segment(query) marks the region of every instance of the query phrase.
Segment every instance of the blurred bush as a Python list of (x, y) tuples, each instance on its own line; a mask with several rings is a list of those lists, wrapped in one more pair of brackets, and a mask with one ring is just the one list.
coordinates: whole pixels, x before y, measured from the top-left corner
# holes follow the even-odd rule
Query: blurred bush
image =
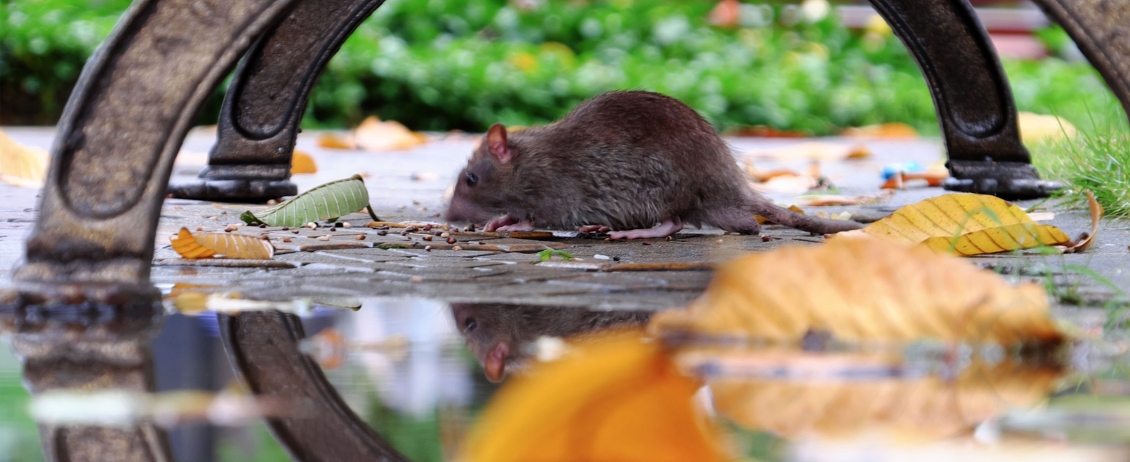
[[(931, 97), (911, 57), (880, 20), (864, 31), (850, 31), (840, 25), (825, 1), (810, 0), (802, 4), (742, 4), (738, 27), (713, 27), (707, 22), (714, 0), (389, 0), (350, 37), (329, 65), (312, 96), (304, 127), (348, 127), (372, 112), (420, 130), (482, 130), (494, 122), (527, 125), (552, 121), (589, 96), (613, 89), (646, 89), (670, 94), (692, 105), (721, 129), (746, 125), (763, 125), (818, 134), (834, 133), (841, 127), (896, 121), (906, 122), (927, 133), (938, 133)], [(0, 123), (26, 122), (50, 123), (58, 114), (80, 66), (128, 2), (121, 0), (90, 1), (80, 7), (67, 0), (32, 0), (0, 4)], [(1062, 114), (1074, 122), (1073, 112), (1109, 104), (1113, 98), (1089, 65), (1050, 59), (1036, 63), (1005, 63), (1021, 109)], [(218, 98), (207, 107), (202, 117), (214, 119)], [(13, 106), (21, 119), (4, 115)]]

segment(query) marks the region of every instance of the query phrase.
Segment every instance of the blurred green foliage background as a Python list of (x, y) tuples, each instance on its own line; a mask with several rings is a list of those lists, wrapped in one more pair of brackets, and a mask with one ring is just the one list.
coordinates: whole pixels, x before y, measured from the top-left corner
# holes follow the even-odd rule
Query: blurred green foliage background
[[(646, 89), (666, 93), (689, 103), (721, 129), (757, 125), (828, 135), (843, 127), (896, 121), (905, 122), (928, 134), (938, 132), (933, 107), (924, 81), (903, 45), (883, 27), (852, 31), (840, 25), (832, 9), (788, 4), (743, 4), (740, 28), (718, 28), (707, 23), (716, 0), (390, 0), (362, 25), (331, 62), (311, 98), (304, 127), (347, 127), (374, 113), (420, 130), (482, 130), (494, 122), (525, 125), (550, 122), (584, 99), (611, 89)], [(0, 124), (51, 124), (57, 119), (82, 65), (128, 5), (129, 0), (40, 0), (0, 1)], [(1005, 61), (1020, 110), (1059, 114), (1076, 123), (1086, 123), (1088, 108), (1111, 106), (1113, 97), (1089, 64), (1051, 58), (1038, 61)], [(223, 92), (220, 88), (201, 114), (200, 123), (214, 121)], [(1064, 34), (1053, 29), (1038, 34), (1054, 47), (1063, 46)]]

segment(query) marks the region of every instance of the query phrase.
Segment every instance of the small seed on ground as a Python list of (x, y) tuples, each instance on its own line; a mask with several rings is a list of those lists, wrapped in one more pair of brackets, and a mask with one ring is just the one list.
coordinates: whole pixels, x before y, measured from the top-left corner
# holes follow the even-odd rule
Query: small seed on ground
[(451, 236), (449, 232), (443, 232), (437, 235), (441, 237), (443, 238), (447, 238)]
[(608, 256), (600, 254), (596, 254), (592, 257), (595, 259), (602, 260), (609, 260), (612, 258)]
[(420, 205), (420, 201), (418, 200), (412, 200), (412, 204), (415, 205)]
[(641, 243), (643, 244), (641, 245), (650, 246), (651, 244), (652, 243), (645, 241)]
[(452, 250), (456, 251), (460, 251), (464, 249), (460, 246), (457, 245), (453, 247)]
[(446, 223), (442, 225), (442, 229), (445, 231), (449, 231), (451, 228), (449, 224)]
[(210, 215), (209, 220), (214, 220), (212, 221), (218, 220), (218, 217), (216, 216), (211, 216)]
[(342, 224), (342, 227), (346, 228), (350, 228), (353, 226), (350, 223), (346, 222)]
[(290, 243), (291, 241), (291, 239), (289, 238), (284, 238), (283, 237), (282, 242), (286, 243)]
[(358, 236), (357, 234), (356, 240), (365, 240), (366, 238), (367, 237), (363, 234), (359, 234)]
[(199, 231), (203, 231), (203, 227), (201, 226), (199, 226), (194, 230)]
[(221, 215), (226, 215), (227, 213), (227, 211), (221, 211)]
[(277, 205), (278, 203), (279, 202), (275, 199), (271, 199), (267, 201), (267, 205)]
[(437, 218), (441, 217), (441, 214), (440, 213), (436, 213), (432, 216), (435, 218)]
[(457, 239), (453, 237), (448, 237), (447, 239), (447, 243), (449, 244), (453, 244), (457, 242)]
[(378, 236), (384, 236), (388, 234), (389, 233), (385, 230), (380, 230), (377, 232)]
[(768, 242), (772, 240), (773, 239), (769, 236), (761, 236), (761, 240), (764, 242)]
[(261, 224), (260, 223), (259, 228), (264, 229), (262, 228), (267, 228), (267, 225), (265, 224)]
[(304, 226), (310, 229), (315, 229), (318, 227), (316, 223), (312, 222), (307, 222)]
[(282, 231), (286, 231), (290, 230), (290, 228), (285, 226), (281, 228)]
[(716, 243), (721, 244), (724, 242), (723, 239), (718, 239), (716, 242)]
[(428, 235), (426, 235), (422, 237), (423, 240), (428, 241), (432, 241), (433, 237), (434, 236)]
[(428, 245), (429, 246), (425, 246), (424, 250), (430, 252), (432, 250), (432, 246)]
[(436, 231), (432, 234), (435, 236), (440, 237), (446, 237), (443, 235), (447, 234), (440, 231)]
[(330, 228), (330, 230), (328, 231), (335, 232), (336, 232), (336, 227), (334, 228)]
[(330, 236), (329, 235), (326, 235), (319, 237), (316, 239), (323, 241), (328, 241), (330, 240)]
[(431, 224), (425, 224), (423, 228), (424, 231), (431, 231), (433, 227), (432, 226)]
[(612, 258), (613, 260), (614, 261), (619, 262), (621, 260), (620, 257), (616, 256)]
[(414, 276), (410, 277), (409, 281), (414, 283), (418, 283), (423, 281), (423, 278), (419, 276)]
[(671, 241), (673, 240), (672, 236), (666, 236), (665, 240), (667, 241)]
[(292, 230), (291, 232), (294, 234), (299, 234), (300, 231), (298, 230)]

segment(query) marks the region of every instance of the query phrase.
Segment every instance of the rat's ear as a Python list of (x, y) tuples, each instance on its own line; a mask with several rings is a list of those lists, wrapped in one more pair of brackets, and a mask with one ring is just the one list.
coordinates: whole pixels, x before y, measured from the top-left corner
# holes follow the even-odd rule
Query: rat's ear
[(500, 383), (505, 374), (505, 363), (509, 356), (509, 345), (505, 342), (500, 342), (489, 351), (483, 361), (484, 372), (489, 381), (493, 383)]
[(497, 123), (490, 127), (488, 131), (487, 138), (488, 147), (491, 154), (503, 164), (508, 163), (513, 157), (513, 152), (509, 149), (507, 141), (507, 131), (504, 125)]

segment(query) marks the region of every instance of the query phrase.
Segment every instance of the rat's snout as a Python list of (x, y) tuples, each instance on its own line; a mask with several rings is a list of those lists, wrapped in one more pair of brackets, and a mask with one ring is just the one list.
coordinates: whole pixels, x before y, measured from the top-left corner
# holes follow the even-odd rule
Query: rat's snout
[(495, 217), (496, 214), (491, 213), (482, 207), (457, 193), (452, 199), (445, 213), (445, 220), (449, 222), (465, 222), (479, 224), (485, 223)]

